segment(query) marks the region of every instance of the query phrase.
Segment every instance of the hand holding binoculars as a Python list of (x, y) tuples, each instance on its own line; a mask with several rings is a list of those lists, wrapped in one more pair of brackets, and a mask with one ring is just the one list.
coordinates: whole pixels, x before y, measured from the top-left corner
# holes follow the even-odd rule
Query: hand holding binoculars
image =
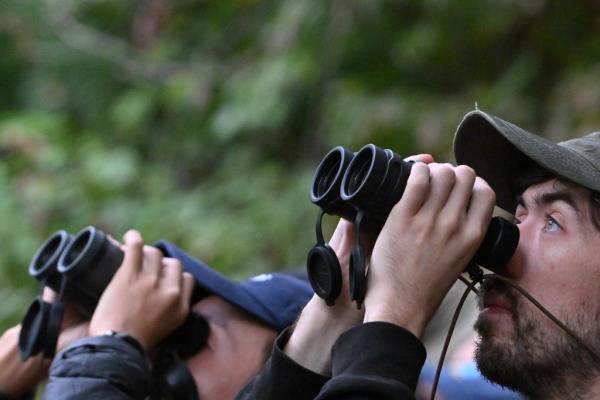
[[(381, 230), (391, 210), (403, 195), (413, 162), (405, 161), (390, 149), (383, 149), (371, 144), (367, 144), (355, 154), (340, 146), (334, 148), (328, 152), (317, 167), (310, 190), (310, 200), (320, 208), (316, 223), (317, 244), (308, 252), (307, 263), (308, 277), (315, 293), (326, 301), (328, 305), (333, 305), (341, 290), (342, 281), (340, 264), (334, 251), (324, 240), (321, 226), (324, 213), (339, 216), (354, 223), (356, 234), (356, 244), (351, 252), (349, 274), (350, 295), (360, 309), (364, 300), (367, 285), (366, 254), (360, 239), (361, 230), (377, 235)], [(519, 231), (516, 226), (499, 217), (494, 217), (491, 221), (484, 239), (470, 265), (479, 265), (501, 274), (506, 264), (514, 252), (519, 241)]]
[[(52, 358), (55, 353), (63, 319), (65, 302), (71, 304), (84, 316), (88, 318), (92, 316), (100, 298), (124, 259), (124, 254), (118, 245), (112, 242), (104, 232), (90, 225), (73, 236), (62, 230), (51, 235), (36, 252), (29, 266), (29, 274), (40, 283), (40, 291), (38, 296), (29, 307), (23, 319), (18, 345), (20, 354), (23, 360), (42, 352), (44, 358)], [(205, 347), (209, 332), (208, 322), (199, 314), (189, 313), (185, 321), (157, 346), (159, 351), (154, 360), (154, 374), (157, 379), (160, 398), (198, 400), (198, 394), (194, 380), (181, 359), (189, 357)], [(41, 294), (45, 286), (51, 287), (58, 295), (57, 299), (51, 303), (44, 301)]]
[[(33, 302), (24, 316), (19, 341), (19, 350), (23, 360), (41, 353), (47, 358), (52, 358), (55, 352), (63, 318), (65, 303), (72, 304), (77, 311), (86, 318), (91, 318), (102, 294), (123, 262), (124, 254), (118, 245), (112, 242), (104, 232), (92, 226), (83, 229), (74, 236), (63, 230), (57, 232), (50, 236), (36, 252), (29, 266), (29, 274), (40, 283), (40, 294)], [(208, 327), (206, 321), (191, 312), (185, 322), (168, 337), (164, 343), (172, 343), (180, 356), (192, 355), (204, 345), (202, 338), (208, 334)], [(44, 301), (41, 295), (44, 286), (48, 286), (58, 294), (57, 299), (52, 303)]]

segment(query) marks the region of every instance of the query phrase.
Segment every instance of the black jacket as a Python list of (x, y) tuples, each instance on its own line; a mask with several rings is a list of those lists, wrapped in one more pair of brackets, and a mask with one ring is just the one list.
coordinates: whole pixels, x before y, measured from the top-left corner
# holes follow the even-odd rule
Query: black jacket
[(149, 364), (144, 354), (127, 342), (119, 338), (107, 336), (98, 336), (83, 339), (76, 341), (56, 356), (51, 366), (49, 378), (43, 398), (50, 400), (81, 399), (92, 400), (99, 399), (123, 400), (144, 399), (151, 393), (151, 377)]
[[(260, 374), (248, 383), (236, 399), (277, 400), (315, 399), (322, 400), (342, 399), (346, 400), (361, 399), (412, 399), (419, 374), (425, 359), (425, 350), (421, 342), (409, 332), (395, 325), (386, 323), (369, 323), (351, 329), (339, 338), (332, 351), (332, 377), (328, 378), (303, 368), (284, 354), (282, 350), (287, 342), (291, 330), (284, 331), (277, 340), (271, 357)], [(152, 392), (151, 375), (146, 357), (133, 346), (119, 338), (104, 336), (81, 339), (71, 345), (58, 355), (51, 366), (49, 379), (43, 398), (51, 400), (88, 399), (143, 400)]]
[(389, 399), (414, 399), (414, 392), (426, 355), (424, 346), (416, 337), (406, 330), (395, 325), (381, 322), (374, 322), (355, 327), (342, 335), (335, 344), (332, 351), (332, 377), (326, 377), (306, 369), (285, 355), (282, 350), (289, 339), (290, 330), (284, 331), (276, 341), (272, 355), (262, 372), (247, 384), (237, 396), (237, 400), (305, 400), (314, 399), (318, 400)]

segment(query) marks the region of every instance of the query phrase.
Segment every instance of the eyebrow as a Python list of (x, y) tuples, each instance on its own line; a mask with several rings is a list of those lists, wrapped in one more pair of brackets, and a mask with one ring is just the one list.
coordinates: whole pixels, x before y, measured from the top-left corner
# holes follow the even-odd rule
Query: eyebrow
[[(552, 192), (545, 192), (536, 194), (532, 199), (534, 204), (539, 207), (549, 205), (555, 202), (561, 201), (565, 203), (572, 209), (577, 213), (581, 212), (574, 198), (573, 194), (568, 191), (564, 190), (559, 190)], [(517, 204), (527, 210), (528, 208), (527, 204), (524, 199), (522, 193), (517, 196)]]

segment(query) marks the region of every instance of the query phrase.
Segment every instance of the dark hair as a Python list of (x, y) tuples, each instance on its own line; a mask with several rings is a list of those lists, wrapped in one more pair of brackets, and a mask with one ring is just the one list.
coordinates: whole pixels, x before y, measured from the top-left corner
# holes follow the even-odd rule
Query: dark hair
[(589, 194), (589, 209), (588, 209), (591, 221), (596, 229), (600, 232), (600, 192), (591, 190), (562, 177), (556, 175), (537, 165), (535, 165), (525, 170), (525, 172), (516, 178), (513, 183), (513, 192), (517, 194), (521, 194), (530, 186), (552, 179), (556, 179), (562, 184), (568, 186), (583, 187)]

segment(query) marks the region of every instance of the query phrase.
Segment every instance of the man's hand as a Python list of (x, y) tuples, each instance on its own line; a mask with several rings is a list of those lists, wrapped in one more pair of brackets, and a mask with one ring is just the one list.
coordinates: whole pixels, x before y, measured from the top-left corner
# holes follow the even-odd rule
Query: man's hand
[[(7, 330), (0, 339), (0, 393), (12, 396), (18, 396), (31, 391), (46, 377), (51, 360), (43, 359), (41, 355), (22, 361), (18, 349), (18, 342), (21, 329), (21, 324)], [(57, 346), (57, 352), (61, 350), (77, 339), (88, 336), (88, 323), (70, 304), (66, 304), (59, 338)], [(51, 289), (45, 287), (42, 298), (46, 301), (51, 302), (55, 301), (56, 295)]]
[(98, 304), (91, 321), (89, 331), (92, 336), (102, 334), (108, 330), (126, 333), (136, 338), (142, 345), (146, 351), (150, 350), (185, 320), (189, 310), (189, 304), (194, 284), (193, 277), (187, 272), (182, 272), (182, 265), (177, 259), (163, 257), (162, 253), (156, 248), (144, 245), (140, 234), (133, 230), (127, 232), (124, 237), (124, 247), (125, 255), (123, 263), (104, 292)]
[(367, 295), (365, 301), (365, 322), (382, 321), (391, 322), (406, 328), (420, 338), (426, 325), (452, 284), (464, 269), (477, 250), (491, 219), (495, 196), (491, 188), (468, 167), (445, 164), (430, 164), (418, 163), (413, 165), (404, 195), (392, 210), (376, 242), (370, 263)]
[(354, 225), (343, 219), (339, 222), (329, 244), (337, 254), (342, 270), (342, 289), (333, 306), (327, 306), (326, 302), (315, 294), (303, 310), (292, 335), (285, 348), (285, 353), (301, 365), (320, 374), (329, 375), (331, 360), (331, 348), (340, 334), (362, 321), (364, 312), (357, 309), (350, 299), (348, 285), (348, 268), (351, 249), (355, 243)]
[[(342, 288), (339, 296), (332, 307), (326, 305), (325, 301), (316, 295), (312, 298), (303, 310), (294, 331), (285, 348), (285, 353), (297, 362), (311, 370), (328, 376), (331, 362), (331, 348), (339, 336), (352, 327), (361, 323), (364, 317), (364, 306), (360, 311), (352, 301), (349, 294), (349, 261), (351, 252), (356, 243), (354, 225), (348, 221), (341, 219), (329, 243), (334, 250), (339, 260), (342, 271)], [(420, 161), (424, 163), (433, 163), (433, 157), (427, 153), (408, 157), (406, 160)], [(362, 240), (367, 254), (369, 254), (373, 246), (374, 237), (361, 233)]]

